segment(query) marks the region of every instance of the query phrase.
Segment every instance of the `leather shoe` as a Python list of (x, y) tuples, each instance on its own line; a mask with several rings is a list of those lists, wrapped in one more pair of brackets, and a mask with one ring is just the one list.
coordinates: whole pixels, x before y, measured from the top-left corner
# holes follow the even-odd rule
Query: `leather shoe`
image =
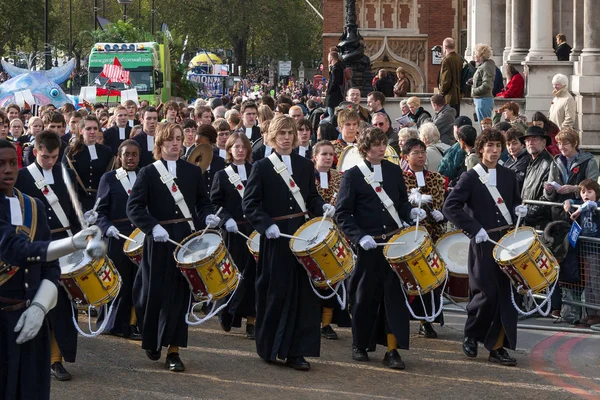
[(367, 351), (363, 349), (360, 349), (353, 347), (352, 354), (352, 359), (356, 361), (364, 362), (368, 362), (369, 361), (369, 357)]
[(54, 378), (59, 381), (68, 381), (72, 379), (72, 375), (68, 372), (60, 362), (55, 362), (51, 367), (51, 373)]
[(337, 334), (330, 325), (327, 325), (321, 328), (321, 334), (323, 338), (330, 340), (335, 340), (339, 339)]
[(423, 336), (426, 338), (437, 338), (438, 336), (431, 323), (428, 322), (424, 322), (426, 323), (421, 324), (419, 330), (418, 335)]
[(153, 351), (155, 350), (145, 350), (146, 354), (150, 360), (154, 361), (158, 361), (161, 357), (161, 350)]
[(504, 348), (499, 348), (499, 349), (491, 351), (489, 357), (489, 361), (496, 362), (502, 365), (507, 366), (515, 366), (517, 362), (516, 359), (512, 358)]
[(142, 340), (142, 336), (137, 326), (135, 325), (130, 325), (129, 330), (129, 337), (127, 337), (131, 340), (137, 341), (141, 341)]
[(171, 371), (176, 372), (181, 372), (185, 371), (185, 368), (179, 356), (179, 353), (169, 353), (166, 358), (165, 365), (165, 367)]
[(246, 334), (247, 338), (251, 340), (255, 340), (255, 325), (249, 324), (248, 324), (246, 326)]
[(219, 320), (221, 328), (226, 332), (230, 332), (232, 327), (233, 320), (233, 316), (228, 313), (224, 313), (219, 316)]
[(387, 351), (382, 362), (383, 365), (392, 369), (397, 369), (401, 370), (405, 369), (405, 365), (400, 356), (397, 350), (393, 349), (395, 350)]
[(310, 370), (310, 364), (306, 361), (304, 357), (288, 357), (286, 361), (286, 365), (297, 370), (302, 371), (306, 371)]
[(466, 337), (464, 341), (463, 346), (462, 345), (464, 354), (468, 357), (474, 358), (477, 357), (478, 347), (478, 345), (476, 339)]

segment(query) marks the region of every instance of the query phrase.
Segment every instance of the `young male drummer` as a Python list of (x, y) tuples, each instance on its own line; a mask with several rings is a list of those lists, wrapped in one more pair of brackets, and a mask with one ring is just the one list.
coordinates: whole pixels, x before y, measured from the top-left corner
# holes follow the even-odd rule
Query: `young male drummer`
[[(100, 199), (97, 210), (98, 215), (97, 224), (101, 229), (104, 236), (108, 238), (108, 255), (120, 274), (122, 281), (121, 289), (113, 305), (113, 309), (104, 331), (111, 334), (135, 340), (141, 340), (133, 307), (133, 299), (132, 292), (133, 284), (138, 268), (124, 253), (124, 241), (118, 234), (129, 236), (135, 228), (129, 220), (126, 213), (126, 204), (136, 180), (141, 149), (138, 143), (128, 138), (120, 144), (117, 150), (117, 169), (103, 174), (98, 187), (98, 199)], [(101, 324), (105, 316), (103, 307), (96, 324)]]
[(305, 223), (308, 210), (314, 215), (326, 214), (333, 215), (334, 207), (324, 203), (315, 186), (313, 162), (291, 151), (298, 144), (296, 124), (292, 117), (281, 115), (272, 120), (264, 141), (276, 150), (269, 156), (254, 164), (246, 186), (242, 204), (245, 215), (253, 227), (261, 234), (260, 249), (256, 277), (256, 342), (258, 355), (267, 362), (285, 358), (287, 365), (297, 370), (310, 370), (310, 365), (304, 357), (318, 357), (320, 353), (320, 302), (312, 290), (305, 270), (296, 259), (289, 246), (289, 239), (281, 237), (281, 233), (292, 234)]
[(485, 129), (476, 140), (475, 147), (482, 161), (472, 169), (463, 174), (445, 202), (443, 212), (449, 221), (471, 238), (469, 249), (468, 271), (471, 296), (467, 308), (468, 315), (465, 327), (464, 353), (469, 357), (477, 357), (477, 343), (481, 342), (489, 352), (489, 360), (503, 365), (516, 366), (516, 360), (509, 355), (505, 347), (515, 350), (517, 338), (517, 312), (511, 302), (511, 282), (496, 263), (492, 254), (494, 246), (488, 239), (499, 240), (505, 235), (515, 222), (517, 216), (525, 217), (528, 208), (522, 204), (515, 172), (498, 164), (499, 157), (505, 147), (505, 139), (500, 131), (493, 129)]
[(166, 367), (171, 371), (180, 372), (186, 370), (179, 356), (179, 347), (187, 347), (188, 327), (185, 320), (190, 300), (190, 292), (188, 283), (176, 266), (173, 254), (176, 248), (168, 239), (180, 243), (195, 230), (201, 229), (206, 225), (213, 227), (219, 223), (220, 219), (212, 214), (212, 209), (201, 174), (201, 168), (180, 159), (183, 137), (183, 131), (179, 125), (172, 123), (160, 123), (156, 131), (153, 154), (157, 161), (141, 169), (137, 177), (127, 204), (127, 215), (131, 222), (145, 233), (142, 263), (135, 279), (133, 290), (134, 302), (138, 324), (142, 334), (142, 346), (150, 360), (160, 360), (162, 347), (167, 347)]
[(50, 233), (44, 203), (13, 188), (18, 174), (17, 155), (14, 145), (5, 140), (0, 140), (0, 254), (2, 254), (2, 266), (18, 266), (18, 268), (0, 274), (0, 319), (0, 399), (50, 399), (50, 336), (48, 327), (45, 323), (45, 316), (56, 304), (58, 293), (58, 280), (61, 271), (56, 259), (88, 246), (87, 235), (99, 235), (99, 229), (95, 227), (85, 229), (71, 237), (50, 242)]
[(408, 349), (410, 330), (409, 321), (410, 317), (400, 283), (383, 254), (383, 247), (379, 247), (376, 243), (384, 243), (402, 228), (405, 221), (425, 217), (425, 210), (412, 208), (408, 200), (403, 176), (400, 167), (384, 159), (388, 138), (380, 128), (368, 128), (359, 136), (358, 149), (365, 160), (344, 173), (337, 202), (336, 218), (338, 225), (357, 250), (357, 259), (353, 273), (348, 283), (352, 317), (353, 347), (352, 358), (357, 361), (369, 361), (367, 351), (374, 351), (374, 343), (387, 344), (388, 350), (383, 360), (385, 366), (395, 369), (404, 369), (405, 366), (397, 350), (398, 346), (402, 349)]
[[(33, 153), (35, 161), (26, 168), (19, 170), (19, 176), (15, 187), (22, 192), (43, 202), (52, 239), (56, 240), (70, 237), (81, 229), (64, 181), (58, 157), (62, 141), (56, 133), (51, 131), (42, 131), (36, 138)], [(64, 287), (59, 287), (57, 306), (49, 312), (51, 351), (51, 366), (52, 374), (58, 381), (69, 381), (73, 376), (63, 367), (63, 360), (72, 363), (76, 360), (78, 334), (72, 321), (73, 305)], [(73, 171), (69, 170), (71, 181), (75, 183), (75, 175)]]
[(346, 147), (353, 144), (356, 144), (358, 133), (358, 129), (360, 121), (360, 117), (357, 111), (348, 108), (340, 110), (337, 117), (338, 124), (338, 128), (341, 132), (338, 139), (331, 141), (334, 147), (335, 153), (335, 157), (333, 166), (336, 167), (341, 154)]
[(246, 245), (246, 239), (237, 233), (241, 232), (248, 237), (254, 230), (245, 218), (242, 208), (242, 200), (249, 175), (252, 167), (251, 160), (251, 142), (243, 132), (234, 132), (229, 137), (225, 145), (226, 155), (225, 161), (231, 164), (215, 174), (211, 190), (211, 201), (216, 209), (223, 207), (222, 217), (226, 231), (225, 238), (226, 246), (231, 255), (236, 266), (243, 275), (243, 279), (239, 281), (237, 290), (234, 296), (220, 314), (220, 324), (224, 331), (229, 332), (232, 326), (241, 327), (241, 317), (247, 318), (246, 334), (249, 339), (255, 339), (255, 288), (256, 262)]

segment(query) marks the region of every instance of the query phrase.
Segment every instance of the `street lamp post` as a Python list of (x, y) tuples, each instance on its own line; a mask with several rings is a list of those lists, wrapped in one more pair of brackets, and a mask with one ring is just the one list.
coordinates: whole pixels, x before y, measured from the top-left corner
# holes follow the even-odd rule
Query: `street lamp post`
[(119, 4), (121, 4), (123, 7), (123, 21), (125, 22), (127, 18), (126, 12), (127, 6), (128, 5), (129, 5), (134, 1), (132, 0), (117, 0)]
[(154, 17), (155, 11), (155, 2), (156, 1), (152, 0), (151, 7), (151, 34), (154, 35), (155, 15)]
[(44, 47), (45, 65), (45, 69), (48, 70), (52, 68), (51, 48), (49, 41), (49, 26), (48, 28), (49, 20), (49, 0), (45, 0), (44, 21)]

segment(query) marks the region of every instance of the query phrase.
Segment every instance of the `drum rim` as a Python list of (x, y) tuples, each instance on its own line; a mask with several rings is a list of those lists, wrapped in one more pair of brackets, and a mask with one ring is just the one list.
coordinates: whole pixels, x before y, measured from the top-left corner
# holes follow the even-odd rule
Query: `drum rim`
[[(197, 263), (201, 263), (210, 258), (213, 253), (210, 255), (208, 255), (202, 259), (191, 262), (186, 262), (180, 261), (177, 257), (178, 252), (180, 251), (180, 247), (176, 247), (173, 252), (173, 256), (176, 263), (178, 267), (186, 268), (190, 268), (190, 267)], [(196, 231), (189, 235), (179, 242), (180, 244), (185, 245), (188, 241), (197, 236), (202, 235), (202, 231)], [(221, 233), (217, 230), (211, 229), (207, 229), (204, 234), (212, 233), (218, 235), (221, 240), (219, 247), (224, 246), (224, 242)]]
[[(290, 250), (295, 254), (303, 255), (307, 255), (315, 251), (319, 251), (326, 243), (334, 231), (338, 231), (337, 227), (333, 219), (329, 218), (325, 218), (325, 221), (331, 222), (331, 227), (328, 233), (322, 241), (315, 244), (311, 247), (305, 249), (294, 251), (293, 244), (300, 240), (294, 239), (290, 239), (289, 244)], [(307, 221), (294, 232), (293, 236), (300, 237), (300, 232), (306, 227), (311, 226), (315, 224), (319, 224), (322, 218), (323, 217), (316, 217)], [(307, 254), (300, 254), (305, 253)]]
[[(409, 253), (403, 256), (404, 258), (393, 257), (389, 257), (387, 254), (388, 250), (392, 247), (388, 244), (391, 243), (401, 236), (407, 233), (414, 233), (415, 229), (414, 230), (415, 226), (411, 226), (401, 230), (401, 231), (393, 235), (387, 242), (385, 246), (383, 246), (383, 253), (384, 257), (388, 260), (388, 263), (392, 261), (396, 262), (398, 261), (402, 261), (408, 256), (421, 249), (426, 242), (425, 239), (419, 246)], [(417, 229), (425, 233), (425, 238), (429, 238), (430, 241), (435, 250), (435, 247), (433, 241), (426, 228), (421, 225)]]
[[(136, 247), (132, 247), (131, 244), (134, 243), (127, 240), (126, 240), (123, 246), (123, 250), (124, 254), (128, 256), (131, 255), (135, 255), (137, 252), (142, 250), (144, 245), (143, 240), (141, 244), (136, 244)], [(129, 236), (131, 239), (139, 234), (143, 234), (145, 239), (146, 234), (142, 232), (140, 228), (135, 228)]]
[[(249, 236), (250, 240), (246, 240), (246, 244), (251, 254), (259, 254), (260, 252), (260, 233), (256, 230), (254, 230)], [(253, 249), (250, 244), (258, 235), (258, 249)]]
[[(500, 250), (502, 250), (498, 245), (494, 245), (492, 252), (492, 255), (497, 264), (506, 265), (506, 263), (514, 260), (515, 261), (528, 253), (532, 246), (535, 242), (540, 241), (539, 236), (533, 227), (526, 226), (522, 226), (518, 228), (517, 233), (523, 231), (530, 231), (533, 235), (533, 240), (526, 250), (509, 259), (505, 260), (500, 260), (497, 256)], [(498, 242), (498, 244), (503, 245), (504, 238), (506, 238), (515, 233), (515, 229), (510, 229)]]

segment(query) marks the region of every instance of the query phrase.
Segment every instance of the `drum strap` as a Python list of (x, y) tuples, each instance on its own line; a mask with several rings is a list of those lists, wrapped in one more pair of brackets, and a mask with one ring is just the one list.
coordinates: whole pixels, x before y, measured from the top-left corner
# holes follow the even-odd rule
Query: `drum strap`
[[(274, 166), (274, 170), (278, 173), (283, 180), (302, 211), (305, 212), (307, 211), (306, 205), (301, 193), (300, 189), (295, 182), (289, 173), (286, 165), (281, 161), (276, 153), (272, 153), (268, 158)], [(306, 216), (308, 220), (308, 216), (306, 215)]]
[[(233, 169), (231, 165), (227, 167), (226, 166), (225, 170), (229, 178), (229, 181), (234, 187), (242, 198), (243, 198), (245, 188), (242, 182), (241, 178)], [(241, 168), (245, 168), (244, 164), (243, 166), (242, 164)]]
[(116, 178), (121, 184), (128, 196), (130, 195), (132, 186), (128, 176), (128, 173), (121, 167), (116, 170)]
[(395, 208), (393, 202), (389, 197), (383, 188), (374, 179), (374, 173), (369, 169), (364, 160), (357, 164), (364, 176), (365, 181), (371, 186), (382, 203), (394, 220), (398, 226), (398, 228), (402, 228), (403, 225)]
[(50, 186), (46, 182), (44, 177), (39, 170), (36, 164), (32, 163), (27, 168), (27, 169), (33, 178), (36, 186), (42, 193), (59, 220), (59, 221), (69, 236), (73, 236), (71, 230), (69, 229), (70, 225), (69, 221), (60, 203), (58, 198)]
[(177, 185), (174, 181), (173, 175), (166, 169), (161, 160), (156, 160), (153, 164), (159, 173), (161, 181), (163, 182), (171, 194), (175, 202), (185, 218), (190, 220), (187, 221), (191, 227), (192, 231), (195, 231), (195, 226), (191, 214), (183, 196)]
[(491, 196), (494, 202), (509, 225), (513, 224), (511, 215), (500, 193), (496, 187), (488, 184), (489, 175), (479, 163), (473, 169), (478, 173), (480, 181), (484, 184)]

